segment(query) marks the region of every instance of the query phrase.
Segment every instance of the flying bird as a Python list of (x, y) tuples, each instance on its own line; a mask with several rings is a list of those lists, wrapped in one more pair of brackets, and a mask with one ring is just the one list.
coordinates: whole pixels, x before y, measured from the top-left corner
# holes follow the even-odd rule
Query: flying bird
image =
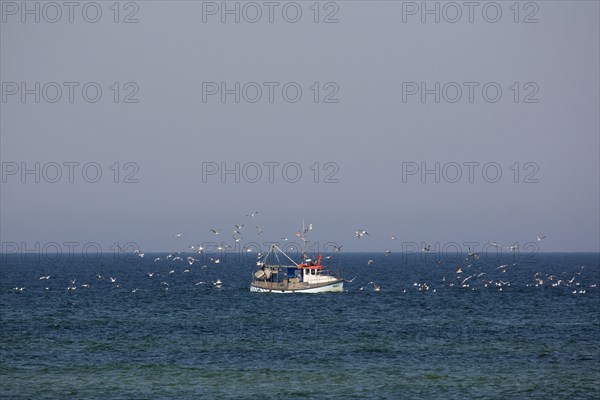
[(357, 238), (361, 238), (365, 235), (369, 235), (369, 233), (365, 230), (357, 230), (355, 234)]
[(190, 256), (188, 256), (187, 259), (188, 263), (191, 265), (195, 262), (199, 261)]
[(190, 248), (191, 250), (199, 253), (200, 255), (203, 252), (204, 248), (199, 243), (198, 245), (194, 245), (190, 246)]

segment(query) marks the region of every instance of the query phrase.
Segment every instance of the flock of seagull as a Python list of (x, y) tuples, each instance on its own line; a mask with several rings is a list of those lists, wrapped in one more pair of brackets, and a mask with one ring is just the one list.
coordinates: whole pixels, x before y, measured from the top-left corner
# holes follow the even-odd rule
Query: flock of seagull
[[(438, 288), (445, 287), (471, 288), (473, 290), (478, 286), (485, 288), (497, 288), (500, 292), (512, 284), (507, 279), (489, 278), (489, 272), (478, 270), (475, 265), (481, 254), (469, 250), (464, 265), (455, 266), (453, 276), (443, 276), (441, 282), (414, 282), (413, 287), (420, 291), (429, 291), (436, 292)], [(205, 253), (206, 249), (200, 244), (189, 245), (186, 251), (173, 252), (161, 257), (154, 258), (153, 262), (157, 264), (167, 264), (171, 266), (166, 274), (160, 274), (154, 271), (147, 272), (146, 277), (151, 278), (169, 276), (177, 273), (178, 267), (185, 266), (181, 273), (188, 274), (193, 271), (193, 267), (197, 264), (200, 270), (208, 269), (210, 265), (219, 265), (223, 257), (223, 253), (233, 247), (222, 241), (216, 248), (221, 255), (200, 260), (198, 255)], [(573, 294), (586, 294), (586, 288), (575, 279), (583, 271), (583, 267), (576, 275), (567, 279), (564, 273), (559, 276), (545, 275), (541, 272), (536, 272), (531, 283), (526, 286), (540, 287), (547, 283), (553, 287), (564, 287), (571, 288)], [(243, 238), (245, 223), (232, 225), (231, 238), (236, 243), (240, 243)], [(214, 280), (196, 282), (195, 286), (205, 285), (212, 288), (221, 289), (223, 285), (222, 279), (218, 278)], [(70, 279), (65, 290), (89, 289), (90, 283), (84, 283), (77, 285), (76, 279)], [(121, 283), (117, 278), (110, 276), (105, 277), (98, 272), (96, 279), (100, 281), (105, 280), (115, 287), (121, 287)], [(358, 291), (363, 291), (367, 287), (371, 287), (376, 292), (381, 292), (381, 285), (373, 281), (369, 281), (366, 285), (359, 287)], [(496, 248), (505, 248), (513, 252), (519, 249), (518, 243), (508, 246), (504, 246), (496, 242), (487, 243)], [(311, 223), (305, 229), (294, 234), (307, 244), (306, 234), (313, 228)], [(517, 266), (517, 262), (500, 265), (496, 269), (500, 274)], [(368, 231), (364, 229), (358, 229), (355, 233), (356, 239), (362, 239), (370, 236)], [(325, 259), (330, 259), (336, 253), (341, 252), (342, 245), (333, 245), (333, 254), (327, 255)], [(223, 236), (221, 228), (210, 228), (211, 234), (215, 236)], [(144, 259), (145, 254), (137, 247), (131, 254)], [(421, 252), (425, 253), (434, 251), (432, 245), (428, 244), (422, 247)], [(170, 284), (165, 280), (161, 280), (160, 287), (168, 292)], [(264, 231), (261, 226), (253, 224), (258, 236), (262, 236)], [(258, 215), (258, 210), (245, 215), (252, 220)], [(181, 239), (185, 237), (185, 233), (174, 233), (173, 238)], [(26, 287), (13, 287), (13, 292), (23, 292)], [(51, 275), (39, 276), (39, 280), (51, 280)], [(371, 258), (366, 261), (367, 267), (377, 263)], [(545, 239), (546, 235), (538, 235), (536, 239), (539, 243)], [(256, 259), (262, 258), (263, 254), (257, 250)], [(250, 253), (254, 249), (244, 247), (243, 251)], [(393, 251), (385, 250), (384, 257), (389, 256)], [(133, 286), (130, 291), (135, 294), (139, 289)], [(393, 234), (390, 240), (395, 241), (398, 236)], [(279, 239), (287, 243), (287, 236)], [(125, 249), (119, 247), (121, 252), (128, 253)], [(442, 265), (444, 261), (437, 261), (437, 265)], [(345, 281), (351, 284), (355, 278)], [(46, 286), (44, 290), (50, 290), (50, 286)], [(596, 284), (588, 286), (595, 288)], [(188, 251), (193, 254), (188, 256)], [(292, 246), (289, 250), (295, 250)]]

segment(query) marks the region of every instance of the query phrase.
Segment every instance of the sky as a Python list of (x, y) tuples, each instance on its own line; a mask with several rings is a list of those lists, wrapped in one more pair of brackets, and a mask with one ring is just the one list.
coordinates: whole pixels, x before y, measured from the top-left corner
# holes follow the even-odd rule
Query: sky
[[(182, 250), (195, 243), (231, 243), (234, 224), (245, 224), (242, 243), (292, 240), (303, 222), (313, 224), (311, 239), (321, 245), (334, 241), (346, 251), (400, 251), (429, 243), (441, 249), (454, 242), (466, 251), (469, 243), (482, 247), (491, 241), (505, 245), (534, 243), (539, 251), (600, 251), (600, 23), (600, 3), (593, 1), (479, 2), (467, 7), (461, 2), (348, 1), (246, 2), (141, 1), (105, 2), (1, 2), (0, 41), (0, 163), (0, 240), (3, 252), (78, 248), (94, 243), (107, 252), (113, 243), (133, 243), (145, 252)], [(368, 230), (369, 236), (355, 237), (357, 229)], [(222, 230), (218, 237), (210, 232), (211, 227)]]

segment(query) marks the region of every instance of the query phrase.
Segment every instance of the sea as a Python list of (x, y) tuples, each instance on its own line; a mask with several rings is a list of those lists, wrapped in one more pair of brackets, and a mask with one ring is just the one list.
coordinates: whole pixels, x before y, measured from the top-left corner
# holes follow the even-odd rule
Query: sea
[[(452, 258), (429, 254), (339, 253), (324, 261), (332, 271), (346, 279), (343, 293), (305, 294), (250, 293), (249, 286), (257, 260), (252, 256), (225, 254), (218, 264), (214, 255), (180, 254), (182, 260), (166, 259), (167, 253), (145, 254), (106, 254), (91, 259), (80, 256), (56, 258), (31, 254), (2, 254), (0, 272), (0, 399), (446, 399), (599, 399), (600, 393), (600, 255), (596, 253), (542, 253), (520, 257), (515, 254), (492, 258), (462, 254)], [(190, 265), (185, 258), (192, 255), (199, 260)]]

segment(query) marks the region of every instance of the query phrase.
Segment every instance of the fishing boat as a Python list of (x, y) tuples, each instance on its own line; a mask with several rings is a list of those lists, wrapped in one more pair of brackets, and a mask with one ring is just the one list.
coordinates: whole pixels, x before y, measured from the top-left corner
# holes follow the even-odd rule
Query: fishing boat
[[(321, 263), (322, 259), (320, 254), (315, 262), (303, 253), (303, 262), (297, 263), (282, 250), (277, 246), (273, 244), (270, 251), (263, 260), (257, 262), (258, 269), (254, 273), (250, 288), (251, 292), (288, 293), (309, 293), (342, 292), (344, 280), (339, 276), (329, 275), (325, 268)], [(291, 264), (281, 264), (278, 254), (282, 254)], [(277, 261), (273, 262), (274, 257)]]

